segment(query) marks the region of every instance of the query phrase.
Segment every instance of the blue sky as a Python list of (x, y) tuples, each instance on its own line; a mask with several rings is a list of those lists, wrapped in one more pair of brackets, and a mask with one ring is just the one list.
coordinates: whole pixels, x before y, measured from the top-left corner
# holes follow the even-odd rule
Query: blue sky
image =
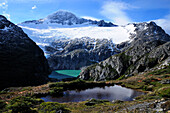
[[(162, 26), (166, 31), (170, 33), (170, 0), (0, 0), (0, 14), (1, 14), (5, 16), (9, 19), (16, 24), (27, 20), (31, 20), (43, 18), (50, 14), (51, 14), (59, 10), (66, 10), (72, 12), (78, 16), (78, 17), (82, 17), (94, 19), (102, 19), (108, 21), (110, 21), (116, 24), (126, 24), (132, 22), (141, 22), (154, 20), (157, 24)], [(169, 22), (169, 27), (168, 25)]]

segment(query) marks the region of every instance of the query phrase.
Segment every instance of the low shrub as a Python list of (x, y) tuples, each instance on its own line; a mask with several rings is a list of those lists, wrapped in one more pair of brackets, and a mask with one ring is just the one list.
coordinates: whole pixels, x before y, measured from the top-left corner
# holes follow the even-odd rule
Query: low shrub
[(158, 95), (162, 97), (165, 97), (170, 98), (170, 87), (166, 87), (168, 88), (160, 88), (162, 89), (158, 91)]
[(5, 108), (7, 104), (4, 102), (6, 101), (0, 100), (0, 109), (1, 109)]
[(150, 73), (149, 74), (157, 75), (166, 74), (170, 74), (170, 66), (165, 67), (167, 68), (157, 70)]
[(62, 104), (57, 103), (59, 102), (44, 102), (42, 103), (41, 103), (38, 109), (38, 112), (41, 113), (70, 113), (70, 110), (67, 108), (65, 108), (67, 107)]
[(105, 103), (106, 102), (110, 102), (107, 100), (95, 99), (89, 99), (91, 100), (87, 100), (89, 101), (85, 103), (85, 105), (90, 106), (97, 104)]
[(26, 101), (24, 102), (29, 102), (33, 105), (36, 105), (41, 103), (44, 102), (42, 99), (38, 99), (30, 97), (21, 96), (16, 98), (15, 98), (10, 101), (10, 104), (13, 104), (17, 102), (23, 102)]
[(121, 80), (125, 78), (125, 75), (123, 75), (121, 76), (116, 80)]
[(34, 106), (39, 104), (43, 102), (45, 102), (41, 99), (35, 99), (35, 98), (20, 96), (22, 97), (18, 97), (11, 100), (9, 105), (8, 108), (9, 109), (13, 112), (11, 113), (34, 113), (37, 111), (33, 110), (32, 111), (32, 107), (34, 107)]
[(63, 87), (53, 87), (50, 91), (50, 95), (55, 96), (63, 96)]
[(32, 110), (31, 107), (32, 106), (31, 102), (25, 101), (21, 101), (23, 102), (16, 102), (10, 105), (8, 108), (12, 110), (12, 113), (34, 113), (37, 111)]

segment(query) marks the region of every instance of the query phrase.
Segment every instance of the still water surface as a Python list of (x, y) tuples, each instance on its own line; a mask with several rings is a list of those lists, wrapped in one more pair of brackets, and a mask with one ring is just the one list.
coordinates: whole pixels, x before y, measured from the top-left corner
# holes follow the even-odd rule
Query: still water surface
[(81, 70), (55, 70), (57, 71), (53, 71), (49, 76), (49, 78), (54, 78), (60, 80), (68, 78), (72, 78), (76, 77), (80, 74)]
[(145, 93), (141, 92), (132, 89), (126, 88), (116, 85), (112, 86), (106, 86), (102, 88), (100, 87), (78, 91), (75, 90), (67, 91), (64, 92), (64, 96), (62, 97), (54, 97), (50, 96), (42, 97), (42, 99), (46, 102), (58, 102), (62, 103), (67, 102), (75, 102), (84, 101), (88, 99), (94, 98), (95, 99), (106, 99), (110, 101), (117, 100), (127, 101), (131, 101), (136, 97)]

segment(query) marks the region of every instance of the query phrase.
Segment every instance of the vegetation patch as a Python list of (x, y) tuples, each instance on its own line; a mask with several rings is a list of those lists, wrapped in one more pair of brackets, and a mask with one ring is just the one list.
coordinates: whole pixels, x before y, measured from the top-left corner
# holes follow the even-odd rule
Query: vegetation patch
[(170, 66), (165, 67), (167, 68), (156, 70), (155, 71), (148, 73), (150, 74), (157, 75), (166, 74), (170, 74)]
[(113, 85), (115, 84), (107, 84), (104, 82), (100, 82), (86, 81), (79, 79), (76, 80), (68, 82), (60, 82), (52, 83), (48, 86), (52, 89), (55, 87), (62, 87), (64, 92), (66, 90), (70, 90), (79, 89), (80, 90), (90, 88), (104, 86)]
[(63, 96), (63, 87), (53, 87), (50, 91), (50, 95), (55, 96)]
[(21, 96), (22, 97), (18, 97), (11, 100), (6, 108), (6, 109), (8, 112), (17, 113), (34, 113), (37, 111), (32, 108), (36, 107), (36, 105), (38, 105), (43, 102), (45, 102), (41, 99), (38, 99), (29, 97)]
[(44, 102), (42, 103), (41, 103), (38, 109), (38, 112), (43, 113), (70, 113), (70, 111), (65, 105), (61, 104), (60, 104), (57, 102)]
[(87, 100), (89, 101), (85, 103), (85, 105), (90, 106), (97, 104), (105, 103), (106, 102), (110, 102), (107, 100), (95, 99), (89, 99), (91, 100)]
[[(141, 108), (135, 106), (139, 106), (150, 103), (146, 108), (145, 106), (146, 109), (141, 109), (145, 111), (143, 112), (154, 112), (157, 106), (158, 106), (157, 103), (161, 104), (160, 108), (161, 107), (164, 111), (162, 112), (167, 112), (169, 108), (170, 88), (170, 86), (168, 82), (170, 78), (169, 67), (167, 66), (166, 68), (150, 72), (143, 73), (139, 75), (131, 76), (127, 78), (123, 75), (121, 76), (116, 80), (112, 80), (100, 82), (86, 81), (77, 79), (77, 80), (67, 82), (63, 82), (49, 83), (45, 85), (33, 87), (15, 88), (9, 88), (3, 91), (1, 91), (0, 96), (1, 100), (0, 101), (0, 112), (13, 113), (19, 113), (17, 112), (24, 113), (51, 113), (62, 112), (66, 113), (70, 112), (77, 113), (85, 113), (118, 112), (141, 112), (140, 110)], [(36, 98), (33, 97), (34, 94), (39, 93), (45, 93), (43, 92), (56, 96), (62, 96), (64, 90), (75, 90), (75, 89), (79, 90), (89, 88), (114, 85), (114, 83), (127, 87), (146, 92), (149, 92), (145, 95), (142, 95), (138, 97), (136, 97), (134, 101), (127, 102), (125, 101), (114, 101), (110, 102), (106, 100), (101, 100), (91, 99), (86, 101), (80, 102), (73, 102), (61, 104), (56, 102), (44, 102), (43, 100)], [(18, 95), (22, 95), (24, 96), (16, 97), (16, 96)], [(128, 109), (131, 108), (134, 107), (133, 109)], [(151, 110), (149, 111), (146, 110)]]
[(121, 80), (125, 78), (125, 75), (123, 75), (121, 76), (116, 80)]
[(2, 111), (6, 106), (7, 104), (4, 102), (6, 101), (0, 100), (0, 112), (2, 112)]
[(170, 98), (170, 86), (168, 87), (164, 87), (158, 90), (158, 94), (161, 98), (162, 97)]

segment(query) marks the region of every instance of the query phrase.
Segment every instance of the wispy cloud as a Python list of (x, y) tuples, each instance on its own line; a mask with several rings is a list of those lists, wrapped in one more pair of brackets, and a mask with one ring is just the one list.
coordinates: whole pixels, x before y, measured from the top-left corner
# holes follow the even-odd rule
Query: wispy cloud
[(10, 14), (7, 13), (8, 5), (8, 1), (7, 0), (3, 0), (0, 4), (0, 8), (2, 11), (2, 15), (3, 15), (8, 19), (10, 20)]
[(82, 16), (82, 18), (93, 20), (96, 21), (94, 20), (98, 21), (101, 20), (93, 17), (87, 16)]
[(102, 9), (100, 13), (107, 18), (115, 23), (121, 25), (119, 24), (123, 25), (121, 24), (126, 24), (132, 21), (131, 18), (128, 17), (126, 13), (126, 10), (132, 9), (137, 7), (132, 6), (129, 4), (124, 2), (120, 2), (111, 0), (108, 1), (104, 2), (104, 5), (103, 3)]
[(167, 32), (170, 36), (170, 25), (169, 27), (170, 23), (170, 13), (168, 16), (167, 14), (164, 18), (155, 20), (154, 21), (166, 31), (166, 34)]
[(36, 9), (37, 7), (35, 4), (32, 8), (32, 10)]
[(7, 2), (8, 1), (3, 1), (5, 2), (0, 3), (0, 7), (3, 9), (6, 9), (8, 7)]

